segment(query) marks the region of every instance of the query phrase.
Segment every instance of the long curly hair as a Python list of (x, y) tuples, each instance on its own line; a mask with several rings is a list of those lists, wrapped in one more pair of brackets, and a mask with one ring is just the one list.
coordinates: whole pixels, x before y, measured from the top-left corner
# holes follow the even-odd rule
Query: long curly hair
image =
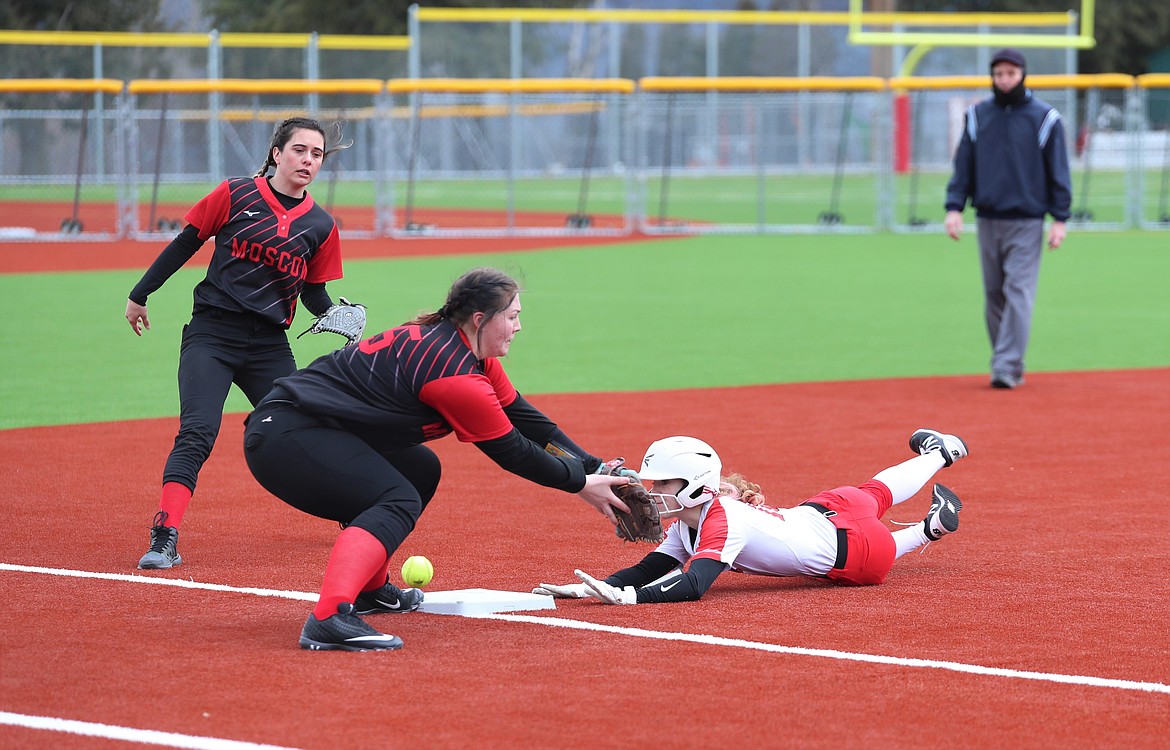
[(721, 478), (719, 488), (721, 496), (728, 497), (753, 506), (761, 506), (766, 505), (766, 498), (758, 484), (750, 481), (738, 473), (734, 473)]

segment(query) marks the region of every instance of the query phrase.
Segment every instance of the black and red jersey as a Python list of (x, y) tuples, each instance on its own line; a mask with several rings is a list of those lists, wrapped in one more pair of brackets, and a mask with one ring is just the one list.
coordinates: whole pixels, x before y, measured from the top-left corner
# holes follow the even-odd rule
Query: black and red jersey
[(302, 201), (291, 208), (285, 208), (264, 177), (227, 179), (189, 210), (184, 219), (198, 230), (200, 241), (215, 236), (215, 246), (206, 277), (194, 289), (194, 310), (217, 308), (237, 312), (251, 312), (284, 329), (289, 327), (294, 317), (297, 299), (305, 283), (322, 283), (341, 278), (342, 273), (339, 235), (335, 220), (306, 193)]
[(516, 391), (496, 358), (477, 359), (464, 336), (452, 322), (444, 320), (432, 326), (406, 325), (379, 333), (365, 340), (323, 356), (295, 374), (277, 380), (271, 398), (287, 398), (301, 410), (327, 417), (346, 429), (375, 429), (383, 441), (404, 447), (439, 438), (454, 432), (460, 441), (478, 443), (506, 436), (514, 427), (503, 409), (518, 399)]

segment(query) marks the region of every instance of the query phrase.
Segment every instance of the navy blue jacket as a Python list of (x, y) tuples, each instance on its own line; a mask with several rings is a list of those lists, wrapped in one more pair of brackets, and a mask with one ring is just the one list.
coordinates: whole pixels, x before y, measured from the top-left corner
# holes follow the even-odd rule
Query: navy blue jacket
[(965, 119), (965, 127), (954, 157), (954, 170), (946, 191), (946, 210), (963, 211), (969, 197), (978, 216), (989, 218), (1042, 218), (1049, 213), (1057, 222), (1069, 219), (1072, 192), (1065, 136), (1061, 119), (1057, 110), (1028, 91), (1026, 101), (1015, 105), (999, 105), (992, 96), (968, 108)]

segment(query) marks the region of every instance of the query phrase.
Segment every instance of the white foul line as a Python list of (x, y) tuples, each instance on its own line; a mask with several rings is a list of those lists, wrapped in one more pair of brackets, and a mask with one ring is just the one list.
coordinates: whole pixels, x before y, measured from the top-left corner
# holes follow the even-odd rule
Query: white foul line
[[(822, 649), (812, 649), (699, 634), (677, 633), (604, 625), (548, 616), (536, 616), (498, 613), (463, 616), (475, 619), (488, 619), (608, 633), (645, 638), (738, 648), (784, 654), (918, 668), (931, 668), (971, 674), (1154, 693), (1170, 694), (1170, 684), (1007, 669), (938, 660), (916, 659)], [(101, 573), (0, 563), (0, 570), (122, 581), (268, 596), (316, 602), (317, 595), (312, 593), (256, 588), (244, 588), (184, 580), (111, 573)]]
[(554, 618), (499, 613), (482, 615), (469, 615), (470, 617), (528, 623), (582, 630), (593, 630), (637, 637), (748, 649), (776, 653), (920, 668), (932, 668), (981, 675), (1054, 682), (1059, 683), (1170, 694), (1170, 685), (1165, 684), (1083, 676), (1015, 670), (944, 661), (875, 655), (824, 649), (814, 649), (788, 646), (699, 634), (675, 633), (605, 625)]
[(190, 580), (159, 578), (141, 575), (95, 572), (0, 563), (0, 570), (82, 578), (90, 578), (205, 590), (248, 594), (308, 601), (315, 601), (319, 598), (317, 594), (282, 590), (242, 587), (197, 582)]
[(0, 711), (0, 724), (17, 726), (34, 729), (57, 731), (80, 735), (130, 742), (196, 750), (296, 750), (288, 747), (208, 737), (194, 736), (151, 730), (147, 730), (49, 717), (26, 715)]

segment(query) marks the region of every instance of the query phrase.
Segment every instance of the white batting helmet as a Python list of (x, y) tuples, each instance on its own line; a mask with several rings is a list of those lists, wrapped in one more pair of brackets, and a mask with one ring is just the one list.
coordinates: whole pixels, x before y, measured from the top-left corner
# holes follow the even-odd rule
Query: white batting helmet
[(719, 492), (722, 464), (718, 455), (710, 445), (696, 438), (685, 436), (675, 436), (658, 440), (649, 446), (638, 473), (642, 479), (651, 480), (681, 479), (685, 484), (676, 496), (678, 503), (683, 507), (695, 507), (717, 496)]

